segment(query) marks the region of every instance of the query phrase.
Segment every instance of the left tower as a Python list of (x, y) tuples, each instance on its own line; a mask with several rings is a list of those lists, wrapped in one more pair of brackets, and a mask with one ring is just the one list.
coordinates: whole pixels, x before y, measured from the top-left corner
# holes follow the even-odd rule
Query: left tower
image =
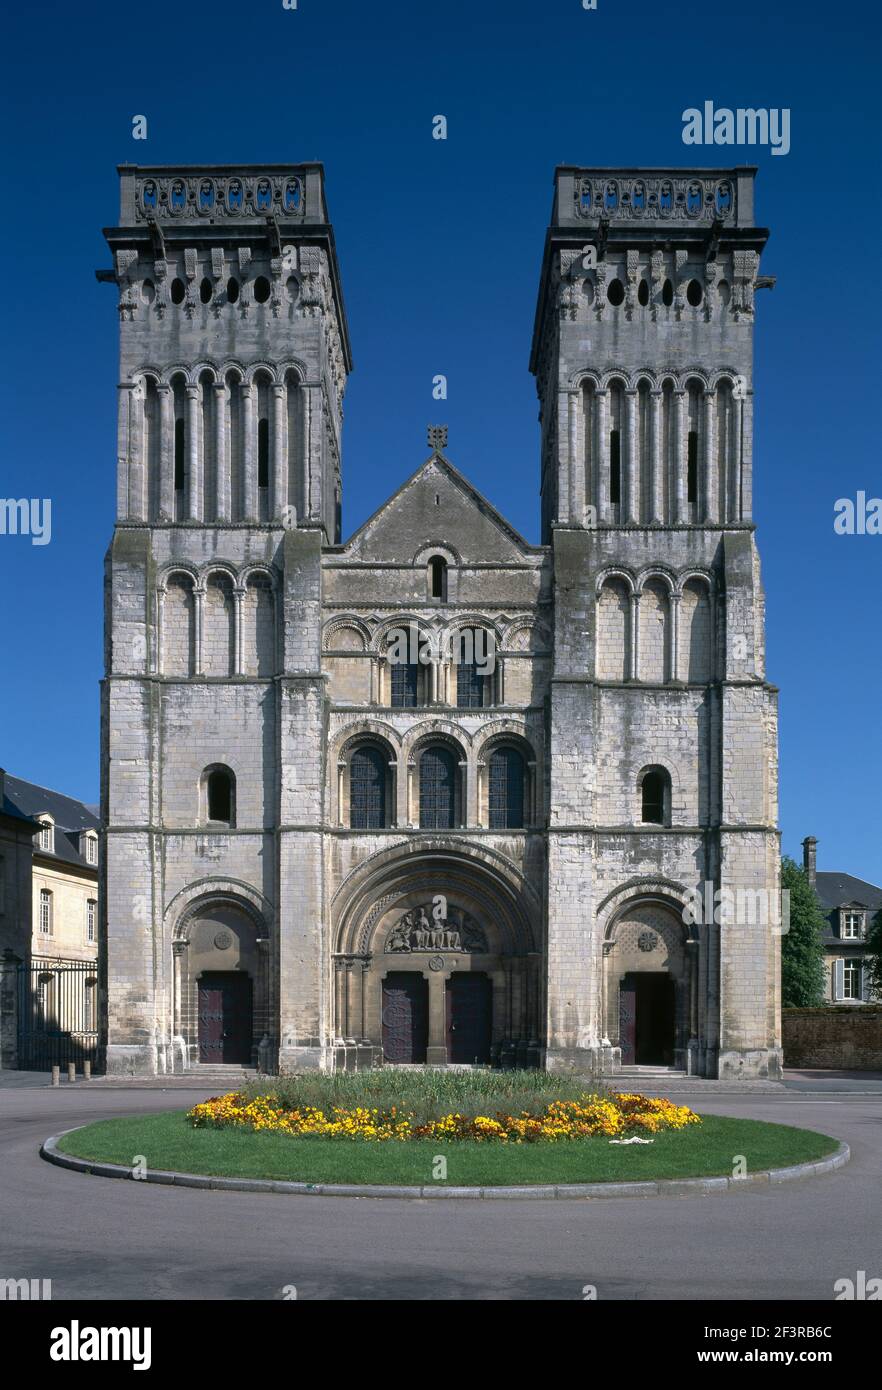
[(104, 230), (115, 264), (97, 276), (119, 288), (120, 344), (116, 525), (106, 564), (105, 663), (102, 703), (102, 811), (107, 833), (104, 893), (108, 958), (108, 1072), (151, 1075), (214, 1062), (301, 1065), (321, 1061), (324, 963), (321, 845), (324, 705), (320, 661), (321, 550), (339, 540), (342, 401), (351, 360), (333, 236), (327, 214), (322, 166), (121, 166), (120, 225)]

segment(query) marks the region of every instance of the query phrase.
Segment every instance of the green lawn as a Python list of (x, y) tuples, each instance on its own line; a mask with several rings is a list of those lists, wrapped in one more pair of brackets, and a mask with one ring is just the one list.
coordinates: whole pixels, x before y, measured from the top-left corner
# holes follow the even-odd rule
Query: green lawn
[(226, 1177), (248, 1177), (328, 1183), (431, 1185), (436, 1155), (447, 1160), (447, 1185), (490, 1185), (610, 1181), (732, 1175), (734, 1155), (745, 1155), (748, 1173), (815, 1160), (834, 1152), (838, 1141), (815, 1132), (750, 1120), (707, 1116), (701, 1125), (655, 1135), (652, 1145), (617, 1146), (600, 1137), (543, 1144), (509, 1145), (471, 1142), (443, 1143), (432, 1140), (381, 1143), (190, 1128), (182, 1111), (93, 1123), (64, 1137), (58, 1145), (66, 1154), (130, 1166), (135, 1155), (143, 1155), (149, 1167)]

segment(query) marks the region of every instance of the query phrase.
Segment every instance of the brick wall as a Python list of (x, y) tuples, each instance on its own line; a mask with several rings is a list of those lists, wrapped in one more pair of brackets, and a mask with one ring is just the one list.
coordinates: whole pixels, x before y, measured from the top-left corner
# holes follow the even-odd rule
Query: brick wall
[(867, 1071), (882, 1070), (882, 1007), (855, 1006), (835, 1008), (787, 1009), (782, 1011), (784, 1062), (788, 1067), (844, 1069)]

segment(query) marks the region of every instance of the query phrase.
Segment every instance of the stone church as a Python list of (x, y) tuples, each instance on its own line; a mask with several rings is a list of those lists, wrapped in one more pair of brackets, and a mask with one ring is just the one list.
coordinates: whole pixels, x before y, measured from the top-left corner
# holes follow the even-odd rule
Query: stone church
[(106, 676), (102, 688), (103, 908), (107, 940), (108, 1072), (145, 1075), (216, 1066), (260, 1066), (264, 1071), (430, 1064), (541, 1066), (603, 1075), (642, 1065), (726, 1078), (780, 1075), (779, 934), (764, 924), (696, 920), (686, 907), (696, 892), (775, 891), (778, 871), (776, 690), (765, 681), (763, 596), (752, 516), (752, 336), (765, 230), (754, 225), (754, 169), (556, 169), (530, 358), (540, 400), (541, 544), (529, 544), (448, 460), (445, 428), (429, 428), (429, 457), (351, 537), (341, 536), (343, 397), (351, 364), (349, 334), (321, 164), (290, 166), (121, 167), (120, 224), (104, 230), (114, 265), (97, 276), (119, 287), (118, 517), (106, 562)]

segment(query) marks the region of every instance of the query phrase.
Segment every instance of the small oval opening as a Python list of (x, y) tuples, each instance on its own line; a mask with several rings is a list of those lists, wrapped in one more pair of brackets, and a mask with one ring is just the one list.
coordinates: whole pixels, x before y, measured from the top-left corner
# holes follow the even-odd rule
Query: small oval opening
[(203, 304), (207, 304), (211, 302), (213, 292), (210, 280), (205, 276), (200, 283), (200, 299)]
[(592, 278), (586, 277), (582, 284), (582, 292), (586, 301), (590, 305), (595, 300), (595, 286)]
[(701, 304), (703, 296), (702, 286), (698, 280), (694, 279), (689, 282), (687, 289), (687, 301), (691, 306), (696, 307)]
[(185, 287), (183, 281), (176, 277), (172, 282), (171, 289), (171, 299), (173, 304), (178, 305), (184, 302), (185, 296)]
[(614, 306), (620, 306), (623, 302), (625, 297), (623, 283), (617, 278), (612, 280), (608, 288), (607, 295), (609, 303)]
[(295, 302), (299, 293), (299, 283), (296, 277), (290, 276), (286, 281), (286, 291), (289, 302)]
[(719, 295), (721, 303), (724, 306), (728, 305), (730, 298), (730, 285), (725, 279), (719, 282)]
[(270, 296), (270, 283), (266, 277), (258, 276), (254, 283), (254, 297), (256, 302), (261, 304), (267, 302)]
[(649, 303), (649, 287), (646, 279), (641, 279), (638, 290), (638, 303), (645, 308)]
[(153, 303), (155, 296), (155, 288), (151, 280), (147, 279), (142, 283), (141, 290), (141, 297), (143, 301), (148, 304)]
[(239, 282), (234, 278), (229, 278), (227, 285), (227, 298), (229, 303), (236, 303), (239, 297)]
[(672, 283), (670, 279), (666, 279), (663, 286), (662, 293), (662, 301), (665, 306), (670, 307), (673, 303), (674, 296)]

